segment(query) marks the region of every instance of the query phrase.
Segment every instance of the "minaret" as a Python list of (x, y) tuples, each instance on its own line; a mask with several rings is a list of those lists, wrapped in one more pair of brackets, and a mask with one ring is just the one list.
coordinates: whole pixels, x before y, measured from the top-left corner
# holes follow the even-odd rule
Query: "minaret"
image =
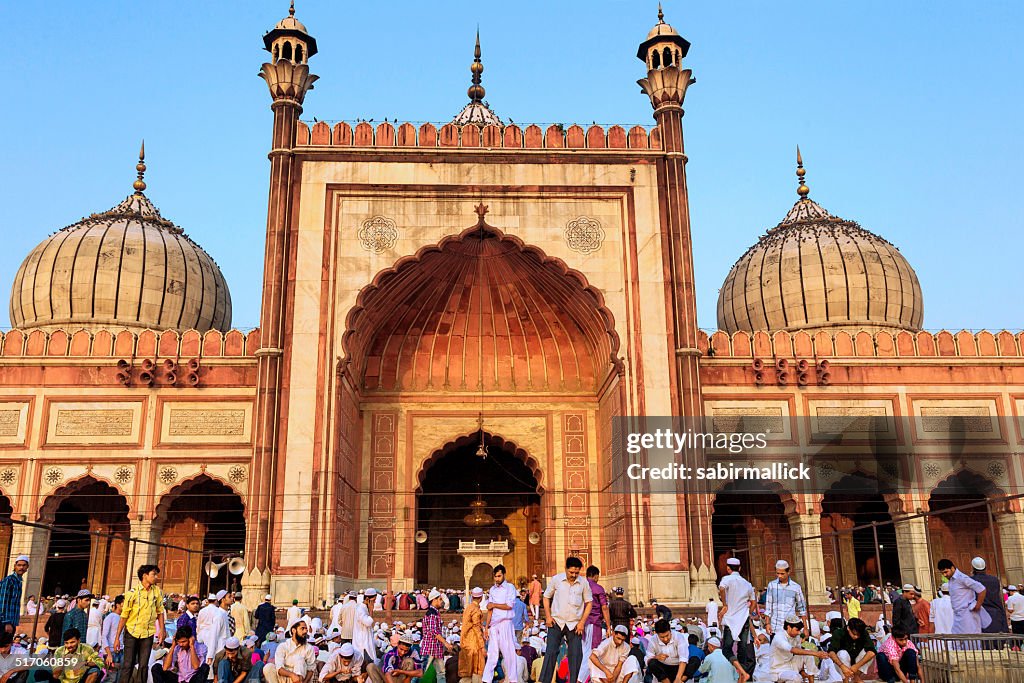
[(278, 507), (273, 488), (276, 477), (280, 417), (281, 373), (284, 361), (284, 312), (291, 293), (288, 288), (287, 267), (289, 260), (289, 227), (291, 222), (295, 135), (304, 97), (318, 77), (310, 73), (307, 61), (318, 52), (316, 42), (296, 16), (293, 0), (288, 15), (264, 36), (265, 49), (273, 55), (271, 61), (263, 64), (259, 76), (267, 82), (272, 100), (273, 123), (272, 146), (268, 155), (271, 165), (262, 300), (260, 319), (260, 348), (256, 353), (258, 360), (256, 418), (252, 475), (249, 479), (249, 511), (247, 520), (245, 601), (249, 608), (259, 604), (270, 585), (270, 559), (273, 546), (274, 514)]
[[(657, 23), (639, 47), (637, 55), (647, 66), (647, 77), (638, 81), (642, 91), (650, 97), (665, 154), (657, 162), (660, 193), (659, 198), (663, 252), (670, 278), (667, 293), (672, 375), (670, 385), (673, 414), (694, 420), (684, 426), (702, 431), (704, 414), (699, 371), (700, 350), (697, 346), (698, 333), (691, 234), (685, 169), (686, 165), (682, 127), (683, 103), (688, 87), (694, 83), (691, 70), (682, 67), (691, 44), (664, 21), (664, 14), (659, 3)], [(711, 495), (681, 490), (683, 503), (676, 506), (676, 516), (686, 528), (686, 547), (681, 549), (682, 564), (690, 576), (690, 600), (703, 603), (716, 594), (711, 533)], [(702, 466), (704, 459), (703, 450), (691, 449), (684, 453), (689, 467)]]

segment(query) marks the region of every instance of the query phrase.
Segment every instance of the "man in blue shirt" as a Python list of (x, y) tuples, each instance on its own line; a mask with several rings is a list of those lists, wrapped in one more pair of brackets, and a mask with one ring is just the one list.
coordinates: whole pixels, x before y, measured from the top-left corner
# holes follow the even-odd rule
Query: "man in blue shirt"
[(518, 643), (522, 642), (522, 632), (524, 628), (528, 606), (524, 600), (525, 590), (520, 590), (513, 604), (513, 626), (515, 633), (515, 642)]
[(23, 584), (23, 576), (29, 568), (29, 556), (21, 555), (16, 559), (12, 573), (0, 581), (0, 628), (13, 634), (20, 621), (22, 588)]

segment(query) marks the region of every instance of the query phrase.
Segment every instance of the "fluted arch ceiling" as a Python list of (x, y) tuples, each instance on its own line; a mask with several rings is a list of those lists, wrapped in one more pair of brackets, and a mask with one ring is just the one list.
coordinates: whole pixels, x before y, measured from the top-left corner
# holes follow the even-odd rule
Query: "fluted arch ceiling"
[(600, 292), (588, 285), (584, 277), (560, 261), (488, 226), (473, 228), (405, 259), (378, 275), (361, 293), (348, 318), (343, 346), (357, 380), (364, 391), (509, 391), (594, 393), (615, 367), (619, 340)]

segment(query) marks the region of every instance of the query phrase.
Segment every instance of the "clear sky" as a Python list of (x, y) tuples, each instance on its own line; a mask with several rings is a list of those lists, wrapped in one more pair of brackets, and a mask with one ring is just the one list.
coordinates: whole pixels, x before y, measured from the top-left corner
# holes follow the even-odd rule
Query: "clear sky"
[[(925, 328), (1024, 328), (1024, 297), (1021, 292), (1024, 87), (1023, 4), (1017, 0), (970, 3), (942, 1), (704, 2), (665, 0), (666, 20), (693, 44), (687, 61), (698, 81), (687, 93), (685, 124), (700, 326), (714, 328), (718, 289), (732, 264), (765, 229), (777, 223), (795, 200), (794, 147), (802, 147), (812, 197), (833, 213), (858, 222), (897, 245), (919, 274), (925, 299)], [(149, 197), (216, 259), (232, 288), (235, 327), (257, 326), (265, 228), (271, 115), (267, 87), (256, 75), (265, 59), (261, 37), (288, 11), (286, 0), (244, 2), (55, 0), (43, 3), (0, 0), (4, 23), (0, 236), (0, 291), (5, 302), (20, 261), (45, 236), (89, 213), (105, 210), (130, 193), (140, 138), (146, 137)], [(488, 102), (499, 115), (517, 122), (652, 124), (650, 103), (634, 82), (645, 74), (635, 50), (656, 20), (656, 2), (644, 0), (524, 0), (501, 2), (297, 0), (297, 16), (317, 39), (320, 51), (310, 64), (320, 79), (307, 97), (304, 118), (447, 121), (465, 104), (475, 28), (480, 25)]]

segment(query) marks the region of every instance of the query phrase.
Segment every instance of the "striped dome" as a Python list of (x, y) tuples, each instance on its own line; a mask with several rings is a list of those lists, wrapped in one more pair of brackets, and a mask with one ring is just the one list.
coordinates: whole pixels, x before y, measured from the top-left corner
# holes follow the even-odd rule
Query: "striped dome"
[(162, 217), (154, 205), (139, 191), (108, 211), (92, 215), (51, 235), (30, 253), (17, 272), (11, 294), (10, 319), (17, 328), (62, 328), (72, 330), (118, 327), (161, 330), (166, 329), (229, 330), (231, 322), (231, 298), (226, 281), (213, 259), (169, 220)]
[(719, 328), (727, 332), (793, 330), (821, 328), (894, 329), (920, 330), (923, 317), (923, 297), (918, 279), (913, 269), (895, 246), (855, 223), (832, 215), (815, 202), (803, 196), (776, 227), (771, 229), (733, 265), (720, 291), (717, 312)]

